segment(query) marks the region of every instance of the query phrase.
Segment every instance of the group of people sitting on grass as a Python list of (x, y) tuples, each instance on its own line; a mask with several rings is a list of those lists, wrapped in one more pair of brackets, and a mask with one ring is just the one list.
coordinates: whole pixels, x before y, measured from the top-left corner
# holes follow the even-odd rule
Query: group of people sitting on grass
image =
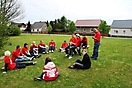
[[(2, 73), (6, 73), (8, 69), (11, 70), (17, 69), (24, 68), (27, 66), (31, 65), (35, 65), (37, 62), (32, 61), (36, 58), (38, 58), (42, 56), (38, 54), (41, 53), (46, 54), (50, 52), (52, 52), (53, 53), (56, 47), (56, 43), (52, 40), (51, 41), (49, 44), (49, 50), (47, 50), (48, 45), (47, 47), (46, 43), (45, 45), (41, 39), (40, 42), (37, 46), (34, 40), (30, 46), (30, 50), (28, 50), (28, 45), (26, 42), (21, 50), (21, 45), (18, 45), (14, 51), (12, 53), (12, 60), (10, 57), (11, 54), (10, 51), (5, 51), (4, 56), (5, 54), (4, 59), (5, 65), (4, 70), (6, 70)], [(89, 69), (91, 66), (91, 62), (88, 54), (87, 53), (87, 49), (88, 41), (85, 35), (81, 38), (79, 34), (73, 34), (71, 39), (70, 40), (69, 44), (65, 41), (63, 42), (61, 47), (60, 50), (62, 52), (66, 52), (66, 56), (69, 56), (69, 60), (72, 56), (72, 53), (77, 54), (78, 51), (78, 53), (79, 55), (83, 55), (83, 59), (82, 60), (78, 59), (70, 66), (67, 68), (74, 69), (74, 68), (81, 69)], [(58, 77), (59, 73), (57, 68), (53, 62), (52, 61), (51, 57), (46, 57), (45, 64), (43, 68), (42, 74), (38, 77), (33, 79), (36, 81), (36, 80), (40, 80), (39, 81), (43, 79), (47, 81), (51, 80), (55, 80)], [(81, 52), (81, 47), (82, 48), (83, 48), (81, 53), (80, 50)], [(30, 61), (31, 62), (26, 62), (26, 61)], [(76, 51), (77, 49), (77, 52)]]

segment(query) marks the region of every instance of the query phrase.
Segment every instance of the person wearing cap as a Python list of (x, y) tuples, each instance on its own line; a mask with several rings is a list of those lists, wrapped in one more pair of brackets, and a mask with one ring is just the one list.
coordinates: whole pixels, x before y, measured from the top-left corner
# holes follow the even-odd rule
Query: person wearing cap
[(76, 38), (77, 40), (76, 45), (78, 54), (81, 56), (81, 51), (80, 53), (81, 47), (82, 40), (79, 34), (76, 34)]
[(46, 49), (46, 44), (43, 43), (43, 40), (40, 40), (40, 43), (38, 45), (38, 50), (40, 53), (47, 54), (48, 53)]
[(60, 52), (65, 52), (65, 48), (69, 45), (68, 44), (65, 39), (63, 43), (62, 44), (62, 45), (60, 49)]
[(93, 31), (95, 34), (92, 38), (94, 39), (94, 44), (93, 53), (91, 57), (93, 60), (97, 60), (98, 58), (98, 51), (100, 44), (100, 39), (101, 35), (99, 31), (98, 32), (97, 28), (94, 28)]

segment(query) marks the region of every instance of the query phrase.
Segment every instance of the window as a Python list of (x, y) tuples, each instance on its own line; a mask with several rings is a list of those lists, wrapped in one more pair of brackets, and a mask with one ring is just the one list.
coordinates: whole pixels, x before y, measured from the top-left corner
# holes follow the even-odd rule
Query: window
[(126, 30), (123, 30), (124, 35), (126, 32)]
[(87, 30), (83, 29), (84, 32), (87, 32), (85, 31)]
[(79, 31), (79, 29), (75, 30), (78, 31)]
[(39, 31), (39, 29), (36, 30)]
[(114, 33), (117, 34), (118, 34), (118, 30), (114, 30)]

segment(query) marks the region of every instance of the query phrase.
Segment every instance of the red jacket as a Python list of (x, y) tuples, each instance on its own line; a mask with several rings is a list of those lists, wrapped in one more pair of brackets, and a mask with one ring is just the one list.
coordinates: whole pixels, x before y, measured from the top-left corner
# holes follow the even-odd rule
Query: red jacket
[(88, 44), (88, 40), (85, 36), (83, 39), (82, 37), (82, 43), (84, 44)]
[(38, 50), (40, 50), (40, 46), (46, 47), (44, 46), (47, 46), (43, 43), (39, 43), (38, 46)]
[(36, 45), (32, 45), (31, 43), (30, 50), (33, 50), (33, 48), (37, 48), (37, 46)]
[(75, 38), (77, 39), (76, 44), (77, 47), (81, 46), (82, 40), (81, 38)]
[(13, 51), (12, 54), (12, 61), (15, 62), (16, 58), (21, 55), (21, 54), (20, 50), (17, 49)]
[(16, 63), (12, 62), (12, 61), (9, 56), (5, 56), (4, 59), (4, 61), (7, 65), (8, 63), (8, 68), (9, 70), (13, 70), (16, 66)]
[(72, 38), (71, 37), (70, 42), (75, 43), (75, 47), (76, 45), (77, 39), (76, 38)]
[(49, 46), (56, 46), (55, 42), (49, 42)]
[(61, 48), (65, 48), (69, 45), (65, 42), (63, 43), (62, 44)]
[(94, 37), (98, 39), (94, 39), (94, 42), (100, 42), (100, 38), (101, 36), (100, 32), (96, 32), (94, 36)]
[(22, 50), (22, 54), (26, 54), (27, 51), (28, 53), (28, 47), (23, 47)]

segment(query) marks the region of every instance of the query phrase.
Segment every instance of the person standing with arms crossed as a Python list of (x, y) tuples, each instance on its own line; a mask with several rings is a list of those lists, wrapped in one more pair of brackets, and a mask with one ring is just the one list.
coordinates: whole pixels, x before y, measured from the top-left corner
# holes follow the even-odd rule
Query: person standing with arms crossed
[(95, 34), (92, 38), (94, 39), (94, 44), (93, 53), (91, 57), (93, 60), (97, 60), (98, 58), (98, 51), (100, 44), (100, 39), (101, 35), (99, 31), (98, 32), (97, 28), (94, 28), (93, 31)]

